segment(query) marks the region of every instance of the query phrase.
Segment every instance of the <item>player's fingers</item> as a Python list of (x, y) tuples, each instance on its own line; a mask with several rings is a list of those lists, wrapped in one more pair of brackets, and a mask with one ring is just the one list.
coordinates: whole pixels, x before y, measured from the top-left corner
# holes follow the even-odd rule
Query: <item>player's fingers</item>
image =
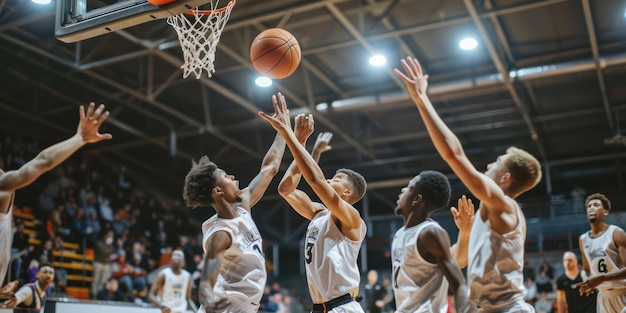
[(458, 218), (458, 214), (459, 214), (457, 209), (455, 207), (451, 207), (450, 210), (451, 214), (453, 215), (454, 219), (457, 219)]
[(278, 101), (276, 95), (272, 95), (272, 101), (274, 109), (274, 110), (277, 114), (279, 111), (279, 106)]
[(79, 116), (81, 120), (85, 119), (85, 110), (83, 105), (80, 105), (79, 110)]
[(405, 70), (407, 77), (413, 79), (417, 76), (416, 75), (413, 68), (411, 66), (409, 62), (410, 62), (410, 59), (406, 58), (408, 59), (403, 59), (401, 62), (402, 65)]
[(95, 106), (95, 103), (94, 102), (90, 102), (88, 106), (87, 112), (86, 113), (86, 117), (88, 118), (92, 116)]

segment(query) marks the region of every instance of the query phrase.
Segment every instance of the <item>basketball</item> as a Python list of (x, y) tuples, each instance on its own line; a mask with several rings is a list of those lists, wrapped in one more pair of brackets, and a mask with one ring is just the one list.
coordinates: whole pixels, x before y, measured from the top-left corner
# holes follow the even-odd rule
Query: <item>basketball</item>
[(281, 79), (290, 76), (298, 67), (301, 57), (301, 51), (298, 43), (295, 37), (286, 30), (278, 28), (273, 28), (262, 31), (254, 40), (250, 49), (250, 57), (254, 68), (261, 74), (274, 79)]

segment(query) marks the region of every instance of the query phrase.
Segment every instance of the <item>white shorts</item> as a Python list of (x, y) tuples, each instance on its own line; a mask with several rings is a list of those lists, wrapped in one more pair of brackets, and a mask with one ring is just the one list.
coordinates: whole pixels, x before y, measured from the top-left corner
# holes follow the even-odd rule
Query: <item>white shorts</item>
[(536, 312), (533, 306), (525, 302), (517, 302), (511, 307), (503, 310), (503, 309), (489, 310), (485, 310), (481, 309), (477, 311), (480, 313), (532, 313)]
[(329, 313), (364, 313), (363, 309), (358, 302), (354, 301), (347, 303), (334, 308), (331, 310), (327, 312)]
[[(226, 308), (215, 312), (219, 313), (253, 313), (258, 311), (259, 305), (250, 301), (248, 297), (242, 296), (236, 296), (232, 294), (228, 296), (228, 300), (230, 301), (230, 305)], [(202, 306), (198, 309), (198, 313), (207, 313)]]
[(615, 312), (626, 313), (626, 295), (622, 294), (608, 295), (600, 291), (597, 296), (597, 312)]

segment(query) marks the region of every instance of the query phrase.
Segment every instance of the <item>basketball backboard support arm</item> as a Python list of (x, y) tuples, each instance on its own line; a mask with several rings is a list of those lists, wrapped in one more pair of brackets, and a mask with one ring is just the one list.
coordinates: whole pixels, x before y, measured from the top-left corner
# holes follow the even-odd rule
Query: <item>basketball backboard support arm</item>
[(146, 0), (137, 0), (117, 1), (116, 3), (89, 11), (87, 11), (87, 0), (57, 0), (57, 10), (55, 32), (56, 37), (61, 41), (71, 43), (91, 38), (122, 29), (148, 22), (153, 20), (166, 18), (201, 6), (211, 1), (209, 0), (180, 0), (160, 6), (155, 6)]

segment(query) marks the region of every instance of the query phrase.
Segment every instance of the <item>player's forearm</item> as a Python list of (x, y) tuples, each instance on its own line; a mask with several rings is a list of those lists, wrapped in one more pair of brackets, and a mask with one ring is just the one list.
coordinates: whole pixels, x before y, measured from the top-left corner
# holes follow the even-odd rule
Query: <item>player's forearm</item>
[(289, 130), (284, 129), (279, 132), (285, 139), (287, 145), (292, 153), (292, 154), (297, 165), (305, 179), (309, 184), (313, 184), (325, 181), (323, 173), (315, 160), (297, 140), (293, 132)]
[(301, 179), (301, 172), (298, 167), (294, 159), (290, 165), (284, 175), (278, 187), (278, 191), (281, 196), (286, 196), (293, 192), (297, 187)]
[(277, 134), (272, 144), (264, 157), (262, 163), (261, 168), (265, 168), (269, 167), (273, 173), (277, 173), (279, 169), (284, 153), (285, 149), (285, 141), (283, 137), (279, 134)]
[[(287, 195), (294, 191), (297, 187), (302, 177), (302, 173), (295, 160), (290, 164), (283, 178), (279, 184), (278, 189), (279, 194), (283, 195)], [(311, 153), (311, 155), (316, 163), (318, 163), (321, 156), (321, 152), (315, 148)], [(306, 140), (299, 142), (304, 147), (306, 147)]]
[(202, 306), (209, 309), (212, 305), (211, 304), (220, 298), (215, 295), (214, 289), (219, 273), (220, 268), (222, 263), (223, 253), (219, 253), (217, 256), (213, 257), (206, 256), (203, 268), (199, 289), (199, 301)]
[(437, 150), (444, 160), (448, 162), (449, 160), (458, 158), (458, 156), (464, 154), (463, 149), (457, 137), (443, 121), (434, 108), (434, 107), (427, 96), (424, 96), (417, 99), (413, 99), (426, 126), (428, 132)]
[(457, 243), (451, 247), (451, 254), (456, 260), (460, 268), (466, 267), (468, 262), (468, 256), (469, 234), (460, 231), (457, 239)]
[(605, 274), (601, 275), (602, 279), (603, 282), (610, 281), (626, 279), (626, 267), (624, 267), (619, 270), (615, 271)]
[(51, 146), (43, 150), (36, 158), (38, 160), (46, 163), (48, 168), (50, 169), (56, 166), (64, 161), (75, 152), (79, 149), (85, 144), (82, 139), (80, 135), (74, 135), (68, 139)]

